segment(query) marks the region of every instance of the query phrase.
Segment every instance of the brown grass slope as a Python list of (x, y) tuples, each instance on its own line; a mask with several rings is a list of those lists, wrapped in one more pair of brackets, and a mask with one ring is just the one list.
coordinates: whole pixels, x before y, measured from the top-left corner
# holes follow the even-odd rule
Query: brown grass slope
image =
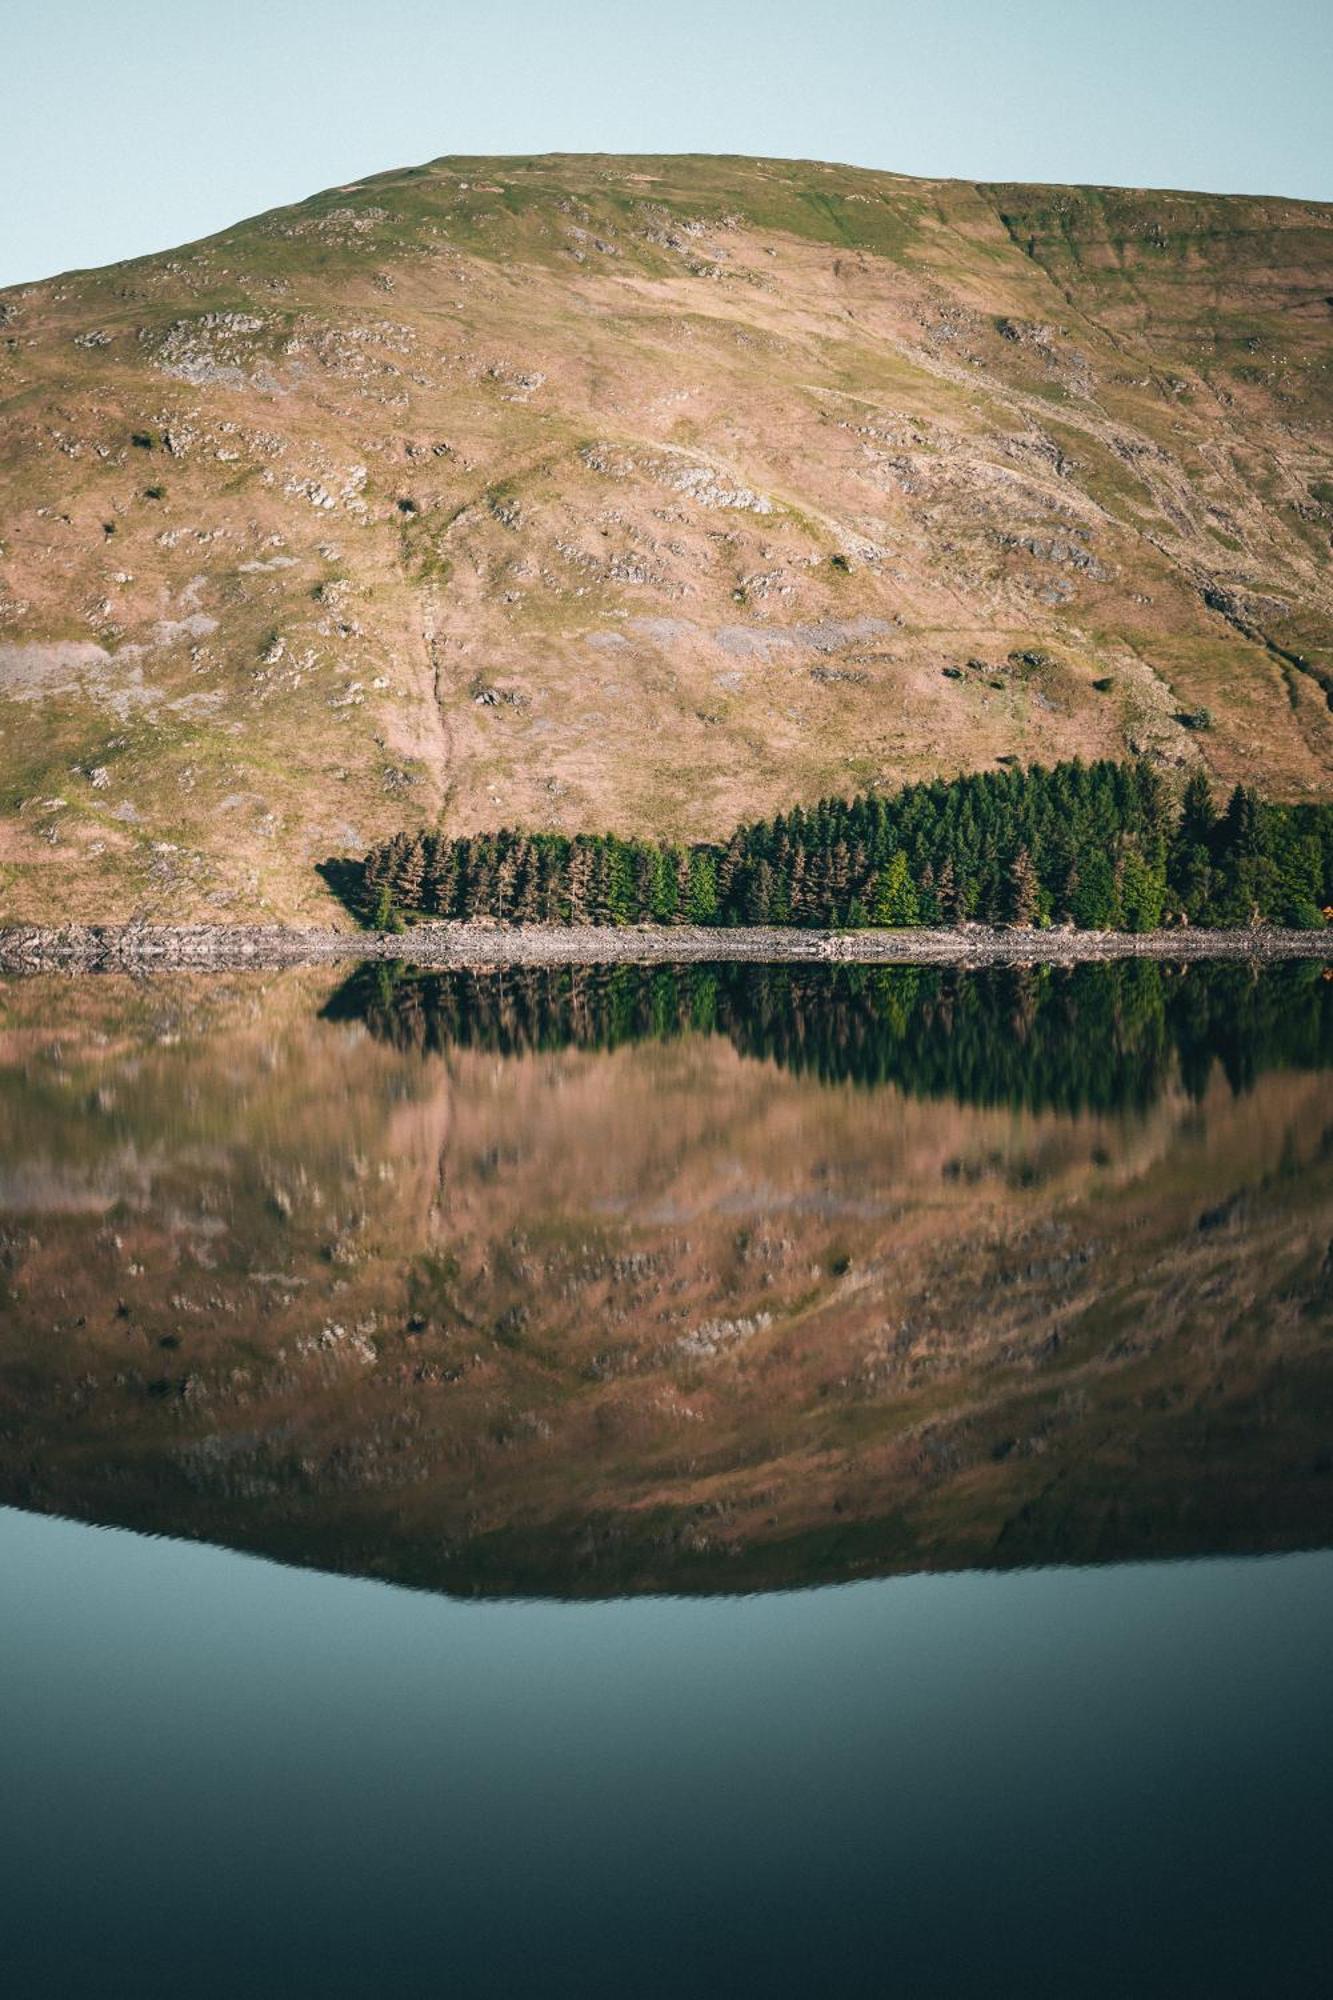
[(21, 287), (0, 295), (0, 909), (6, 917), (324, 914), (314, 861), (413, 822), (717, 835), (736, 818), (837, 791), (1020, 759), (1140, 752), (1295, 799), (1333, 785), (1333, 208), (1313, 203), (1110, 190), (976, 186), (774, 160), (587, 157), (445, 160), (324, 193), (173, 253)]

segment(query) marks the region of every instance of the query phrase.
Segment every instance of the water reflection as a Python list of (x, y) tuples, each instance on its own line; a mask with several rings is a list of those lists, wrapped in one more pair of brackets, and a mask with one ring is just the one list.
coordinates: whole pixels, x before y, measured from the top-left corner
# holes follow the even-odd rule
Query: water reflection
[(571, 966), (435, 972), (367, 963), (332, 996), (325, 1010), (329, 1019), (362, 1019), (375, 1035), (404, 1050), (484, 1049), (507, 1055), (569, 1047), (603, 1049), (690, 1034), (720, 1034), (742, 1053), (829, 1082), (894, 1085), (915, 1095), (949, 1097), (970, 1104), (1110, 1110), (1147, 1107), (1176, 1079), (1190, 1095), (1202, 1096), (1217, 1064), (1236, 1091), (1270, 1068), (1325, 1068), (1333, 1064), (1333, 981), (1322, 961), (1277, 965), (1259, 977), (1246, 965), (1179, 966), (1133, 962), (962, 969), (859, 965)]
[(880, 1572), (1316, 1546), (1333, 1537), (1333, 988), (1320, 969), (1128, 966), (984, 973), (755, 967), (418, 975), (371, 968), (336, 986), (318, 974), (10, 982), (0, 992), (0, 1497), (26, 1506), (264, 1550), (290, 1560), (450, 1589), (571, 1594), (766, 1588)]

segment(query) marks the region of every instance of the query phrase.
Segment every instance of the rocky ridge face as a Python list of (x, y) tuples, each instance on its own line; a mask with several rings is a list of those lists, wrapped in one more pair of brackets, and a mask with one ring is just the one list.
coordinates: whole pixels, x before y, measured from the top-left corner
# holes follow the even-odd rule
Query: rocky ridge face
[(1333, 207), (1302, 202), (1092, 189), (984, 187), (782, 161), (587, 157), (441, 161), (336, 189), (170, 254), (19, 287), (0, 295), (0, 908), (10, 920), (327, 917), (331, 904), (313, 865), (411, 822), (468, 831), (507, 824), (700, 838), (800, 799), (1020, 759), (1138, 753), (1288, 798), (1326, 796), (1333, 773)]

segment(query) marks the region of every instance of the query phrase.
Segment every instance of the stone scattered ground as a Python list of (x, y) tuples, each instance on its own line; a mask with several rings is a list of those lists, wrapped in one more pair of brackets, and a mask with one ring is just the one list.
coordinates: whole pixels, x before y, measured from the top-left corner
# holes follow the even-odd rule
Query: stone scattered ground
[(0, 914), (8, 919), (313, 920), (330, 910), (315, 864), (411, 824), (707, 837), (800, 800), (1005, 762), (1135, 753), (1291, 798), (1327, 796), (1333, 776), (1333, 207), (1301, 201), (921, 181), (805, 162), (597, 157), (437, 161), (332, 191), (161, 256), (19, 286), (0, 295)]

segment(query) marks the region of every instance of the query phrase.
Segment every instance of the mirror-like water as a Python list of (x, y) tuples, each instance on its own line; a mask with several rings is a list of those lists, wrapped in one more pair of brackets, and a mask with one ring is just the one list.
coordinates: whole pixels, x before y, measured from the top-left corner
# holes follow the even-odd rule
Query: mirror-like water
[(582, 1595), (803, 1585), (889, 1571), (1288, 1549), (1326, 1544), (1333, 1514), (1333, 983), (1320, 968), (1130, 966), (985, 973), (747, 968), (470, 974), (31, 980), (4, 989), (0, 1071), (1, 1499), (450, 1590)]
[(4, 1961), (13, 1994), (424, 1996), (811, 1995), (1253, 1996), (1320, 1991), (1327, 1962), (1328, 1782), (1327, 1665), (1333, 1645), (1333, 1556), (892, 1580), (836, 1590), (741, 1599), (479, 1606), (275, 1568), (228, 1554), (0, 1513), (5, 1615), (0, 1634), (0, 1806), (6, 1826)]
[(18, 1992), (708, 1992), (1255, 1994), (1317, 1978), (1333, 1761), (1325, 1715), (1333, 1599), (1333, 985), (1322, 969), (1140, 966), (978, 973), (792, 968), (37, 979), (0, 984), (0, 1789), (16, 1925), (0, 1943)]

